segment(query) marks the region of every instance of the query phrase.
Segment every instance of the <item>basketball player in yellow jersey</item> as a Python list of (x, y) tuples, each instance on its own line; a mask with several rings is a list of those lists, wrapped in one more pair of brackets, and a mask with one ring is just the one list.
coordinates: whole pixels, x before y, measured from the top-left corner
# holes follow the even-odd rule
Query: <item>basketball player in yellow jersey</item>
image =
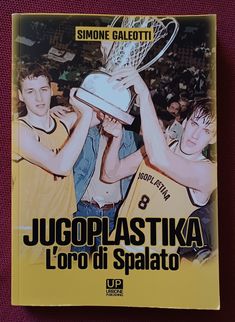
[(30, 235), (32, 228), (32, 218), (51, 218), (66, 217), (72, 219), (72, 215), (76, 210), (76, 205), (74, 187), (72, 173), (72, 168), (80, 153), (83, 147), (92, 118), (92, 109), (85, 107), (73, 98), (74, 90), (72, 89), (70, 95), (70, 102), (76, 112), (67, 114), (60, 120), (50, 115), (50, 104), (52, 92), (50, 86), (50, 76), (44, 68), (38, 64), (24, 65), (19, 74), (19, 88), (18, 92), (20, 100), (25, 103), (27, 115), (13, 122), (13, 195), (14, 199), (13, 212), (13, 223), (14, 231), (18, 235), (21, 248), (21, 255), (25, 255), (31, 262), (36, 262), (42, 259), (43, 248), (39, 246), (29, 247), (23, 245), (22, 239), (22, 235), (27, 233)]
[[(105, 130), (113, 135), (112, 143), (107, 150), (104, 156), (104, 161), (102, 179), (107, 182), (114, 182), (132, 174), (136, 174), (127, 198), (119, 212), (118, 217), (126, 217), (130, 219), (134, 217), (187, 218), (196, 208), (206, 204), (212, 192), (216, 187), (216, 165), (203, 156), (202, 151), (208, 144), (216, 142), (215, 116), (209, 99), (203, 99), (194, 103), (194, 108), (185, 125), (182, 137), (180, 142), (175, 142), (170, 148), (167, 144), (159, 123), (151, 97), (146, 85), (137, 72), (131, 68), (124, 68), (114, 73), (111, 79), (120, 79), (120, 87), (128, 88), (133, 84), (135, 92), (139, 95), (141, 120), (145, 149), (141, 149), (124, 159), (119, 160), (118, 155), (121, 137), (121, 125), (114, 121), (111, 125), (110, 121), (102, 123)], [(145, 245), (139, 248), (133, 247), (137, 250), (150, 245), (149, 235), (149, 228), (145, 228)], [(161, 228), (157, 232), (158, 243), (152, 251), (158, 251), (161, 247)], [(166, 248), (168, 252), (176, 252), (178, 245)], [(127, 250), (134, 250), (125, 246)]]

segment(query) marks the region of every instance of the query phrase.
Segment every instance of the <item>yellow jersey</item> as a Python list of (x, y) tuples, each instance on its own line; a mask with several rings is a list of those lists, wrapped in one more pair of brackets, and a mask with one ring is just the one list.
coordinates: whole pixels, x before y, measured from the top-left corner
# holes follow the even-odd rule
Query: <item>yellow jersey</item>
[[(32, 228), (32, 218), (59, 218), (63, 217), (70, 218), (76, 210), (76, 202), (72, 170), (67, 177), (55, 175), (25, 159), (21, 157), (17, 150), (18, 143), (13, 141), (13, 163), (12, 167), (13, 177), (13, 228), (17, 230), (19, 235), (31, 234)], [(62, 148), (68, 138), (69, 134), (64, 124), (58, 118), (52, 118), (54, 125), (52, 130), (48, 131), (30, 125), (26, 120), (22, 118), (14, 122), (13, 127), (13, 131), (18, 131), (19, 127), (29, 127), (33, 132), (38, 141), (43, 145), (56, 153)], [(33, 259), (37, 258), (42, 250), (42, 246), (28, 247), (33, 249)], [(19, 139), (16, 132), (16, 138)], [(24, 246), (25, 251), (28, 248)], [(23, 244), (21, 239), (20, 244)]]
[[(145, 218), (149, 217), (168, 218), (175, 218), (177, 223), (177, 219), (183, 218), (187, 219), (193, 211), (199, 207), (201, 207), (194, 202), (189, 189), (168, 177), (159, 170), (151, 166), (147, 157), (142, 162), (136, 174), (130, 190), (126, 199), (119, 211), (118, 216), (127, 218), (129, 223), (131, 218), (138, 217)], [(169, 254), (177, 251), (179, 245), (171, 246), (162, 246), (162, 229), (161, 224), (158, 224), (156, 230), (157, 245), (152, 247), (150, 240), (150, 225), (146, 224), (144, 228), (141, 228), (145, 236), (145, 244), (141, 246), (132, 246), (122, 245), (123, 248), (131, 252), (140, 252), (144, 251), (144, 247), (148, 246), (151, 252), (159, 252), (163, 247)]]

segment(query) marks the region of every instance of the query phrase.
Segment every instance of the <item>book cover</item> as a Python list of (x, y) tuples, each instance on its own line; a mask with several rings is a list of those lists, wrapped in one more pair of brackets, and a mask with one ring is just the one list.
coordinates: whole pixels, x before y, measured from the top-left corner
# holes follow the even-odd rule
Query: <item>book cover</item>
[(12, 97), (12, 305), (120, 306), (203, 309), (220, 309), (218, 254), (216, 140), (216, 16), (133, 16), (46, 14), (14, 14), (13, 18)]

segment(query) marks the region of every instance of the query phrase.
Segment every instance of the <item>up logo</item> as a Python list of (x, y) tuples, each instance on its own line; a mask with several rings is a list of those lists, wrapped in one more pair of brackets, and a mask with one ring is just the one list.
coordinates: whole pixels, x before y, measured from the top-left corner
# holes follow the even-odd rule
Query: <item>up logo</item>
[(123, 296), (123, 280), (121, 279), (106, 279), (106, 295), (109, 296)]

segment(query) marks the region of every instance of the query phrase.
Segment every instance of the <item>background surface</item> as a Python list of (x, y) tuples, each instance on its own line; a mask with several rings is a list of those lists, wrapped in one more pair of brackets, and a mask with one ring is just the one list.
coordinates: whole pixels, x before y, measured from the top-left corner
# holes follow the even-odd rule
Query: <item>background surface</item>
[[(235, 215), (233, 207), (235, 180), (235, 142), (234, 135), (235, 109), (234, 102), (235, 88), (234, 84), (235, 70), (235, 35), (234, 20), (235, 4), (234, 0), (220, 1), (211, 0), (203, 1), (154, 1), (150, 0), (114, 1), (109, 0), (101, 1), (94, 0), (70, 1), (38, 1), (14, 0), (6, 2), (1, 1), (1, 37), (0, 41), (1, 65), (0, 85), (1, 129), (0, 141), (1, 149), (1, 164), (0, 169), (1, 173), (0, 196), (1, 200), (0, 251), (1, 257), (0, 261), (1, 293), (0, 321), (148, 321), (173, 322), (195, 321), (199, 322), (209, 321), (233, 321), (235, 314)], [(10, 303), (11, 286), (10, 282), (11, 268), (10, 264), (11, 244), (10, 232), (11, 218), (10, 162), (11, 128), (11, 13), (50, 13), (125, 14), (164, 15), (203, 14), (217, 14), (217, 69), (218, 123), (219, 199), (220, 268), (221, 300), (221, 311), (198, 311), (184, 310), (135, 308), (99, 307), (12, 307)]]

